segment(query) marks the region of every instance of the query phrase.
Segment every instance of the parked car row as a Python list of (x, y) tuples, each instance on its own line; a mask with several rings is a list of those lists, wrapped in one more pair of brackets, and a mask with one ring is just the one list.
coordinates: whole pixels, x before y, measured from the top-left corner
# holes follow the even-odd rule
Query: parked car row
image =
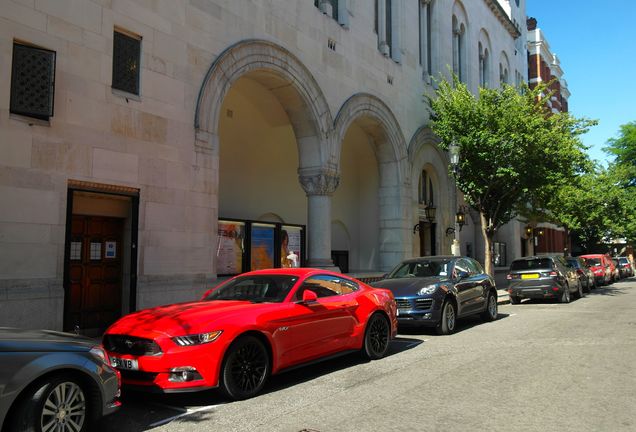
[(534, 299), (554, 298), (563, 303), (569, 303), (572, 297), (581, 298), (587, 293), (601, 285), (607, 285), (621, 278), (634, 275), (631, 264), (627, 258), (623, 257), (611, 258), (606, 254), (591, 254), (578, 257), (565, 257), (555, 254), (551, 255), (532, 256), (515, 259), (511, 264), (507, 278), (509, 283), (508, 290), (511, 304), (519, 304), (523, 298)]

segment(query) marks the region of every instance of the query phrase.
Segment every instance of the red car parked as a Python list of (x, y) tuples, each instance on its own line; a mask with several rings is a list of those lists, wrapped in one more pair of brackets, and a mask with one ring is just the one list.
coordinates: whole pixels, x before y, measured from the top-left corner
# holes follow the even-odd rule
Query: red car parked
[(608, 254), (587, 254), (580, 257), (585, 260), (586, 264), (592, 271), (594, 273), (595, 279), (598, 285), (608, 285), (615, 280), (615, 273), (616, 267)]
[(386, 354), (390, 341), (397, 333), (396, 305), (391, 291), (375, 288), (337, 273), (316, 269), (295, 268), (254, 271), (237, 276), (206, 292), (200, 301), (162, 306), (133, 313), (122, 318), (107, 329), (103, 341), (115, 367), (121, 371), (124, 385), (164, 391), (194, 391), (219, 386), (232, 400), (253, 397), (262, 389), (268, 376), (295, 366), (359, 349), (369, 358), (378, 359)]

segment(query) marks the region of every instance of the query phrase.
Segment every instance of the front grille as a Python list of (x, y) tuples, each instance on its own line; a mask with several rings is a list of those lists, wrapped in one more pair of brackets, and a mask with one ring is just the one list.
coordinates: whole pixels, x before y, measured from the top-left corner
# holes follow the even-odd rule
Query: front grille
[(120, 369), (120, 372), (123, 380), (141, 382), (153, 382), (158, 374), (149, 372), (128, 370), (124, 370)]
[(429, 298), (426, 298), (422, 299), (416, 299), (415, 302), (415, 309), (424, 310), (432, 309), (433, 299)]
[(105, 335), (103, 341), (104, 347), (108, 351), (120, 354), (128, 354), (136, 356), (141, 356), (146, 355), (151, 356), (158, 355), (162, 353), (161, 349), (157, 343), (150, 339), (147, 339), (122, 335)]
[(395, 299), (397, 306), (398, 309), (407, 310), (412, 309), (411, 304), (409, 299), (397, 298)]

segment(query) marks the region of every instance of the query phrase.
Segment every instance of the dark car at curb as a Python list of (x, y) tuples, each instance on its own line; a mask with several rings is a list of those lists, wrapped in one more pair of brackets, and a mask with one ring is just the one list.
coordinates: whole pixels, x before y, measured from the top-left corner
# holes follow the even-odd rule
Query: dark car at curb
[(556, 299), (561, 303), (569, 303), (573, 294), (578, 298), (584, 297), (582, 286), (576, 271), (568, 265), (566, 259), (560, 255), (543, 255), (541, 256), (532, 256), (515, 259), (511, 264), (507, 278), (509, 283), (508, 291), (511, 304), (519, 304), (523, 298), (534, 299)]
[(27, 330), (2, 327), (0, 331), (0, 431), (5, 432), (33, 432), (37, 431), (78, 432), (92, 431), (100, 418), (116, 411), (120, 406), (120, 374), (110, 364), (107, 354), (101, 346), (92, 339), (72, 334), (46, 330)]
[(617, 267), (619, 270), (621, 278), (631, 277), (635, 275), (630, 261), (627, 257), (619, 256), (614, 258), (617, 262)]
[(569, 267), (573, 268), (576, 272), (582, 286), (585, 292), (589, 293), (593, 289), (597, 288), (595, 276), (591, 269), (587, 265), (584, 259), (579, 257), (567, 257), (566, 260)]
[(388, 289), (394, 294), (398, 309), (398, 325), (405, 326), (434, 327), (438, 334), (452, 334), (456, 328), (456, 319), (479, 313), (484, 321), (492, 321), (498, 318), (497, 293), (494, 279), (486, 273), (478, 262), (468, 257), (446, 256), (429, 256), (409, 259), (400, 263), (380, 281), (374, 282), (372, 286)]

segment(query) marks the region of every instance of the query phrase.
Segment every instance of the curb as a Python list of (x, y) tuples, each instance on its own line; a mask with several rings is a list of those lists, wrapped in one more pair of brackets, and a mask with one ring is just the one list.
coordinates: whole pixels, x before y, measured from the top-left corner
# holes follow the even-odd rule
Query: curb
[(497, 291), (498, 305), (509, 304), (510, 302), (509, 295), (507, 291), (503, 290), (499, 290)]

